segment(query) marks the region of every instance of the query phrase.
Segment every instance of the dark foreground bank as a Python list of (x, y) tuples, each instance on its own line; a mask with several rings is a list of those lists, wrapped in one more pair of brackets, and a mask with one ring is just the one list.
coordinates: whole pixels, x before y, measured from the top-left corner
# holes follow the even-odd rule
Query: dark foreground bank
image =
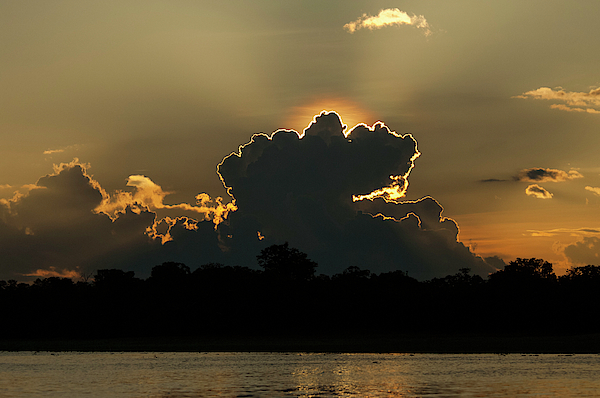
[[(600, 353), (600, 266), (577, 267), (563, 277), (557, 278), (550, 264), (538, 259), (518, 259), (485, 280), (466, 269), (444, 278), (420, 282), (399, 271), (375, 275), (355, 267), (332, 277), (314, 275), (315, 264), (301, 256), (303, 261), (273, 261), (276, 266), (261, 271), (211, 264), (202, 266), (195, 271), (180, 263), (165, 263), (153, 268), (151, 277), (146, 280), (136, 279), (133, 273), (120, 270), (99, 270), (93, 282), (74, 282), (70, 279), (51, 277), (30, 284), (0, 283), (0, 350), (99, 351), (214, 351), (466, 353)], [(294, 251), (283, 244), (283, 253)]]
[(484, 334), (430, 335), (406, 335), (298, 337), (294, 336), (279, 337), (275, 336), (214, 336), (198, 338), (183, 337), (175, 338), (124, 338), (102, 339), (5, 339), (0, 341), (0, 351), (66, 351), (181, 352), (321, 352), (376, 353), (551, 353), (569, 354), (584, 353), (600, 354), (600, 334), (572, 335), (532, 335), (514, 334), (508, 335)]

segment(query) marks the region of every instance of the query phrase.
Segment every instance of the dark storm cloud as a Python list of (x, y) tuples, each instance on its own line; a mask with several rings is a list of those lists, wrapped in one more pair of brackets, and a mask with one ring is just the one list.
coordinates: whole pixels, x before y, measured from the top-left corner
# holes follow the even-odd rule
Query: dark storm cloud
[[(279, 131), (268, 137), (264, 135), (256, 136), (236, 154), (229, 155), (219, 166), (220, 175), (234, 197), (239, 210), (230, 216), (228, 224), (219, 228), (224, 241), (233, 254), (254, 253), (262, 247), (285, 241), (306, 252), (319, 264), (318, 272), (337, 273), (349, 266), (357, 266), (379, 272), (401, 269), (418, 278), (425, 279), (455, 272), (462, 267), (469, 267), (483, 275), (494, 270), (457, 241), (458, 228), (455, 221), (441, 217), (442, 207), (432, 197), (411, 203), (389, 202), (379, 199), (352, 202), (352, 196), (380, 191), (383, 186), (393, 189), (395, 194), (402, 193), (418, 153), (415, 139), (411, 135), (399, 136), (389, 131), (384, 124), (371, 127), (359, 125), (346, 137), (338, 115), (334, 113), (325, 113), (315, 119), (301, 140), (294, 131)], [(387, 198), (389, 192), (381, 192), (381, 197)], [(392, 181), (389, 175), (402, 177)], [(258, 233), (265, 238), (258, 240)]]
[(94, 211), (106, 196), (100, 185), (87, 174), (85, 165), (74, 162), (58, 166), (54, 173), (41, 178), (29, 192), (0, 203), (0, 279), (22, 279), (23, 275), (37, 275), (41, 276), (62, 275), (72, 276), (74, 271), (80, 274), (89, 274), (100, 268), (138, 268), (144, 263), (150, 268), (157, 250), (161, 250), (160, 244), (151, 240), (144, 232), (154, 223), (155, 214), (140, 206), (127, 206), (113, 222), (108, 215)]
[[(256, 256), (264, 247), (285, 242), (305, 252), (320, 265), (316, 272), (330, 274), (339, 273), (351, 265), (377, 273), (395, 270), (408, 271), (409, 275), (421, 279), (445, 276), (467, 266), (480, 275), (486, 275), (495, 269), (458, 241), (458, 226), (454, 220), (442, 216), (443, 208), (434, 198), (427, 197), (417, 201), (400, 201), (408, 186), (408, 177), (419, 154), (413, 136), (393, 133), (382, 122), (371, 126), (359, 125), (346, 133), (337, 113), (323, 113), (300, 135), (293, 131), (279, 131), (270, 136), (259, 134), (237, 152), (225, 157), (218, 167), (219, 175), (231, 196), (231, 203), (223, 203), (218, 197), (214, 204), (206, 194), (200, 194), (195, 205), (182, 204), (170, 205), (163, 203), (167, 192), (146, 176), (131, 176), (127, 183), (134, 191), (109, 194), (87, 173), (86, 166), (76, 162), (58, 166), (53, 174), (41, 178), (28, 193), (0, 202), (0, 279), (16, 278), (20, 275), (87, 274), (103, 268), (134, 270), (142, 277), (147, 276), (152, 267), (165, 261), (183, 262), (194, 268), (209, 261), (256, 267)], [(185, 216), (157, 218), (156, 211), (189, 211), (201, 215), (200, 220)]]
[(529, 168), (521, 171), (515, 176), (512, 178), (516, 181), (533, 182), (560, 182), (584, 177), (576, 170), (571, 170), (568, 172), (562, 170), (546, 168)]

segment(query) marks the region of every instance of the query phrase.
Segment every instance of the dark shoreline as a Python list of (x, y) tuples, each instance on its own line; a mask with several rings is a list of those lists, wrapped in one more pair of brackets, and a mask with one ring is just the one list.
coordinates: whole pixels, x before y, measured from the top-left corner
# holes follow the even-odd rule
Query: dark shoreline
[(315, 337), (281, 336), (217, 336), (195, 337), (159, 337), (96, 339), (0, 339), (0, 351), (49, 351), (53, 352), (66, 351), (93, 352), (317, 352), (358, 353), (426, 353), (468, 354), (483, 353), (580, 354), (600, 354), (600, 334), (566, 335), (554, 335), (512, 334), (508, 335), (490, 334), (469, 334), (441, 335), (430, 334), (420, 335), (334, 336)]

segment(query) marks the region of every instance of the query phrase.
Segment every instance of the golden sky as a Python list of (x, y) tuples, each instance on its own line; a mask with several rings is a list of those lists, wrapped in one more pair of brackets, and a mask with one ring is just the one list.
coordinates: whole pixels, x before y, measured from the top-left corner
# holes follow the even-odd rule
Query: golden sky
[[(337, 111), (348, 130), (360, 122), (372, 126), (379, 121), (399, 136), (410, 134), (419, 146), (404, 200), (413, 201), (432, 196), (443, 208), (443, 215), (457, 222), (460, 242), (481, 258), (496, 256), (507, 262), (518, 257), (538, 257), (554, 263), (558, 274), (570, 266), (591, 263), (600, 255), (600, 164), (598, 158), (600, 118), (600, 39), (597, 26), (600, 2), (547, 0), (486, 2), (476, 1), (260, 1), (101, 1), (1, 1), (0, 6), (0, 161), (1, 234), (7, 242), (21, 234), (35, 237), (41, 254), (61, 241), (45, 242), (35, 234), (35, 223), (14, 213), (41, 194), (40, 178), (80, 163), (98, 189), (86, 201), (95, 210), (97, 197), (113, 216), (137, 200), (139, 218), (147, 212), (172, 220), (134, 229), (146, 237), (166, 231), (184, 216), (201, 223), (236, 211), (216, 170), (218, 164), (257, 134), (290, 128), (301, 133), (321, 111)], [(0, 247), (0, 278), (57, 266), (40, 254), (36, 267), (9, 265), (6, 258), (20, 258), (15, 245)], [(223, 250), (222, 233), (208, 252)], [(186, 221), (186, 231), (198, 231), (196, 224)]]

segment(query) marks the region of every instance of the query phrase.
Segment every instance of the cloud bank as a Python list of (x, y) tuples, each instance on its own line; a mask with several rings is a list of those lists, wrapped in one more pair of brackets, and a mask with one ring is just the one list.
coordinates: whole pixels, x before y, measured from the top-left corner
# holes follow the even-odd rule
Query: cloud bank
[(423, 30), (425, 35), (429, 36), (431, 33), (430, 27), (424, 16), (414, 14), (410, 15), (406, 12), (402, 11), (397, 8), (392, 8), (388, 9), (383, 9), (375, 16), (364, 14), (356, 20), (348, 23), (344, 25), (344, 29), (351, 33), (364, 28), (371, 30), (378, 29), (388, 26), (393, 26), (410, 25)]
[(319, 264), (317, 273), (338, 274), (351, 265), (378, 273), (401, 270), (421, 280), (455, 273), (467, 266), (480, 275), (486, 275), (495, 269), (458, 241), (459, 228), (455, 221), (442, 216), (443, 208), (435, 199), (428, 197), (415, 201), (401, 201), (408, 188), (408, 179), (419, 153), (416, 140), (409, 134), (399, 135), (380, 122), (372, 126), (360, 124), (348, 131), (335, 112), (322, 112), (301, 134), (290, 130), (279, 130), (271, 135), (257, 134), (237, 151), (225, 157), (218, 167), (218, 175), (231, 198), (213, 200), (206, 194), (197, 195), (195, 204), (167, 204), (168, 193), (147, 176), (133, 175), (126, 181), (130, 191), (106, 192), (88, 172), (89, 166), (76, 161), (56, 166), (53, 173), (39, 179), (28, 192), (0, 202), (0, 279), (53, 275), (85, 275), (104, 268), (117, 268), (136, 271), (142, 277), (148, 275), (152, 267), (165, 261), (183, 262), (192, 268), (211, 262), (257, 267), (256, 256), (265, 247), (286, 242), (306, 253)]
[(535, 90), (529, 91), (513, 97), (514, 98), (527, 99), (546, 100), (559, 102), (550, 106), (551, 108), (571, 112), (583, 112), (595, 114), (600, 114), (600, 88), (593, 89), (588, 92), (568, 92), (561, 88), (554, 89), (547, 87), (542, 87)]

